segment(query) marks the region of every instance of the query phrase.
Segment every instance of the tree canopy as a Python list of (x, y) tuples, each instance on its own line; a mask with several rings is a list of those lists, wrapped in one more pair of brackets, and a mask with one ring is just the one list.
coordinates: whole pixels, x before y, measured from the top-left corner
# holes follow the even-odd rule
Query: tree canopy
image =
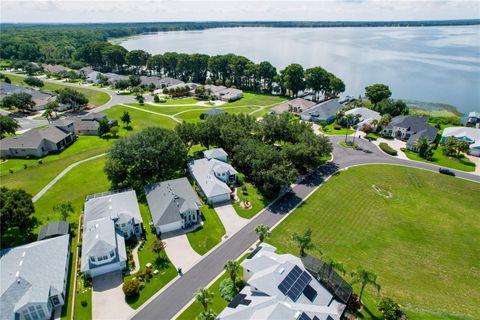
[(391, 92), (388, 86), (384, 84), (375, 84), (365, 88), (365, 96), (375, 105), (379, 102), (390, 97), (392, 93)]
[(32, 100), (32, 96), (26, 92), (22, 91), (23, 92), (16, 92), (10, 95), (5, 96), (2, 101), (2, 103), (3, 107), (8, 108), (10, 109), (15, 107), (21, 111), (23, 112), (28, 111), (32, 111), (34, 106), (37, 104)]
[(86, 107), (89, 101), (87, 97), (82, 93), (76, 90), (69, 88), (65, 88), (58, 91), (57, 101), (62, 104), (65, 104), (70, 106), (73, 110), (77, 110), (82, 109)]
[(7, 134), (15, 134), (16, 130), (20, 127), (18, 123), (15, 119), (8, 116), (2, 115), (0, 115), (0, 138), (2, 138)]

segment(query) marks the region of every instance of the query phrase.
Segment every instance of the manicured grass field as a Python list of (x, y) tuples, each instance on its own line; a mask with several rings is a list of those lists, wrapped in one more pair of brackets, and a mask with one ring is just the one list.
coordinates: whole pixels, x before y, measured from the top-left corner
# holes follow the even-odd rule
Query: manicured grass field
[[(201, 122), (200, 115), (208, 110), (204, 108), (197, 111), (191, 111), (182, 113), (175, 116), (177, 119), (182, 120), (188, 122)], [(228, 113), (237, 114), (243, 113), (247, 114), (253, 111), (258, 109), (258, 107), (250, 106), (244, 106), (240, 107), (240, 105), (238, 108), (218, 107), (218, 109), (222, 109)]]
[[(221, 297), (219, 289), (221, 282), (230, 276), (224, 272), (209, 288), (208, 286), (209, 291), (214, 294), (211, 304), (208, 309), (218, 314), (228, 305), (228, 301), (225, 300)], [(199, 314), (203, 311), (202, 305), (195, 300), (185, 311), (180, 314), (177, 320), (191, 320), (196, 319)], [(243, 278), (243, 268), (239, 268), (242, 270), (239, 272), (238, 279)], [(248, 253), (239, 259), (240, 262), (244, 260), (248, 255)]]
[[(106, 93), (101, 91), (78, 87), (75, 87), (54, 83), (44, 81), (44, 86), (40, 89), (43, 91), (54, 92), (54, 91), (66, 88), (72, 88), (84, 94), (88, 97), (90, 103), (96, 106), (100, 106), (106, 103), (111, 99), (110, 95)], [(25, 77), (17, 75), (12, 75), (10, 74), (6, 76), (12, 80), (12, 84), (23, 85), (21, 86), (32, 87), (23, 82), (23, 80)]]
[(198, 254), (203, 255), (206, 253), (221, 241), (223, 236), (225, 233), (225, 229), (222, 223), (217, 214), (213, 208), (204, 203), (201, 209), (203, 216), (204, 222), (203, 226), (199, 228), (194, 231), (187, 233), (187, 237), (191, 246)]
[[(373, 165), (351, 168), (333, 177), (273, 231), (271, 238), (267, 241), (278, 247), (281, 251), (298, 255), (298, 249), (290, 236), (295, 232), (302, 232), (309, 226), (313, 231), (313, 242), (322, 249), (324, 256), (331, 257), (343, 263), (348, 274), (359, 266), (376, 273), (382, 288), (381, 293), (398, 301), (412, 318), (432, 319), (437, 314), (475, 318), (480, 318), (480, 296), (477, 291), (480, 286), (480, 275), (477, 271), (480, 257), (480, 213), (477, 206), (480, 195), (480, 184), (417, 169), (383, 165)], [(368, 288), (366, 293), (377, 303), (379, 298), (373, 288)], [(374, 184), (385, 192), (378, 193), (373, 189)], [(320, 256), (319, 251), (309, 251), (311, 255)], [(392, 198), (385, 197), (390, 191)], [(353, 286), (358, 293), (359, 287)]]
[(222, 106), (238, 106), (242, 105), (263, 106), (270, 106), (275, 105), (287, 100), (287, 98), (279, 96), (276, 96), (261, 94), (244, 92), (244, 97), (236, 101), (225, 104)]
[(451, 168), (464, 171), (471, 172), (475, 171), (475, 164), (468, 159), (467, 157), (463, 156), (458, 160), (447, 157), (442, 152), (443, 147), (440, 145), (434, 150), (433, 154), (432, 161), (429, 161), (419, 156), (418, 153), (406, 150), (405, 153), (409, 159), (424, 162), (431, 163), (437, 165)]
[[(233, 203), (233, 205), (238, 215), (244, 218), (249, 219), (256, 215), (258, 213), (272, 201), (269, 199), (265, 199), (264, 197), (254, 185), (246, 181), (243, 174), (239, 173), (238, 178), (243, 180), (244, 186), (246, 186), (248, 194), (246, 195), (243, 194), (242, 187), (237, 187), (237, 197), (241, 200)], [(247, 200), (252, 204), (252, 209), (245, 209), (240, 206), (240, 201)]]
[(158, 103), (159, 105), (166, 104), (164, 105), (179, 104), (195, 104), (201, 101), (193, 97), (186, 97), (188, 98), (174, 99), (170, 99), (165, 102)]
[[(147, 263), (152, 263), (154, 269), (158, 269), (159, 271), (158, 275), (153, 275), (149, 282), (145, 282), (145, 287), (142, 289), (137, 297), (131, 299), (127, 299), (128, 304), (135, 309), (139, 307), (152, 296), (175, 277), (176, 277), (177, 273), (176, 269), (163, 251), (159, 256), (153, 250), (152, 246), (157, 237), (149, 228), (148, 223), (151, 220), (149, 210), (146, 204), (140, 203), (140, 208), (146, 234), (146, 241), (144, 247), (138, 253), (140, 265), (140, 272), (145, 273)], [(139, 274), (130, 275), (124, 278), (124, 281), (134, 278)]]
[(161, 105), (157, 106), (156, 105), (144, 104), (142, 107), (139, 103), (136, 103), (132, 104), (128, 104), (142, 109), (143, 109), (151, 111), (168, 115), (172, 115), (177, 113), (180, 112), (190, 110), (202, 110), (206, 111), (210, 108), (208, 107), (196, 106), (165, 106)]
[(349, 135), (354, 133), (355, 131), (355, 130), (344, 128), (342, 126), (342, 128), (338, 130), (333, 128), (333, 126), (336, 124), (332, 123), (331, 124), (327, 124), (329, 125), (322, 126), (320, 130), (324, 133), (330, 135), (343, 135), (347, 134)]
[(144, 112), (123, 106), (119, 105), (110, 108), (102, 112), (110, 118), (119, 120), (119, 124), (121, 124), (119, 119), (123, 114), (126, 110), (130, 115), (132, 123), (130, 124), (134, 132), (138, 132), (147, 127), (161, 127), (167, 129), (172, 129), (178, 124), (175, 121), (166, 117)]

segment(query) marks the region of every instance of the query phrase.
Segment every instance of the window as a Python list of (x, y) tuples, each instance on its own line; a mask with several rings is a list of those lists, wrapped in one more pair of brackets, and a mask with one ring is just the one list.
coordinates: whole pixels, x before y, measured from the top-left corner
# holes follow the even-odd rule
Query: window
[(122, 222), (121, 227), (125, 227), (126, 225), (127, 224), (123, 223)]
[(114, 257), (115, 253), (113, 249), (110, 253), (110, 257)]
[(95, 262), (95, 257), (91, 256), (90, 259), (91, 262)]
[[(58, 305), (60, 304), (60, 301), (57, 295), (53, 296), (52, 295), (52, 299), (51, 297), (53, 305), (57, 306)], [(37, 307), (38, 309), (38, 306)]]
[[(39, 305), (37, 305), (37, 311), (40, 317), (41, 318), (45, 318), (45, 314), (43, 308)], [(60, 302), (58, 299), (57, 297), (58, 305)]]
[(106, 254), (104, 257), (103, 255), (103, 260), (107, 260), (108, 258), (108, 256)]
[(97, 257), (97, 261), (99, 261), (99, 262), (103, 260), (103, 257)]

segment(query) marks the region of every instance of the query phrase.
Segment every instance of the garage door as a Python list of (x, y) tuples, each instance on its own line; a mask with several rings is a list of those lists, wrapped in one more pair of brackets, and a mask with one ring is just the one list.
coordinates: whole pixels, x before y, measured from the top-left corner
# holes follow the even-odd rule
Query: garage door
[(160, 231), (161, 233), (165, 233), (181, 229), (182, 225), (182, 223), (181, 221), (177, 221), (177, 222), (172, 223), (160, 226)]
[(94, 277), (103, 274), (119, 270), (121, 270), (121, 265), (120, 267), (119, 263), (114, 263), (110, 264), (93, 269), (90, 272), (92, 277)]
[(208, 198), (209, 202), (213, 204), (224, 202), (229, 200), (230, 198), (230, 194), (228, 193), (220, 195), (219, 195), (212, 197)]

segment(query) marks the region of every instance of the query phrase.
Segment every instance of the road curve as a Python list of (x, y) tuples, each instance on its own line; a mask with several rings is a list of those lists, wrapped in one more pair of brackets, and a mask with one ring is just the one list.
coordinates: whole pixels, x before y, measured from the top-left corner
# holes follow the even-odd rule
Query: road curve
[[(237, 258), (256, 242), (257, 236), (254, 229), (257, 225), (262, 224), (273, 226), (298, 205), (330, 176), (337, 171), (352, 166), (372, 164), (392, 164), (419, 168), (437, 172), (438, 166), (412, 161), (401, 160), (387, 155), (382, 152), (374, 145), (365, 140), (357, 141), (361, 149), (357, 150), (339, 147), (337, 143), (345, 138), (333, 135), (330, 139), (334, 146), (334, 160), (322, 166), (256, 216), (244, 227), (230, 238), (225, 241), (207, 255), (181, 277), (172, 283), (160, 294), (138, 310), (132, 319), (171, 319), (190, 301), (197, 290), (208, 285), (215, 277), (223, 271), (223, 266), (227, 260)], [(480, 183), (480, 176), (473, 175), (455, 170), (457, 176)]]

